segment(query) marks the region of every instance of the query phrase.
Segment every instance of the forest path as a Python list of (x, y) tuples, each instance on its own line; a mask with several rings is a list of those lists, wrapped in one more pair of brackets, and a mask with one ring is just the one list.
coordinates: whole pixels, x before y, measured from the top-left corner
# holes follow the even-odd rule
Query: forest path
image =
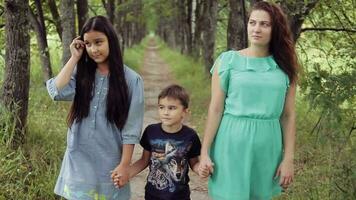
[[(159, 122), (157, 110), (157, 98), (159, 93), (162, 89), (170, 84), (175, 83), (174, 77), (170, 72), (169, 67), (158, 54), (158, 47), (153, 39), (148, 42), (148, 46), (146, 47), (144, 57), (143, 66), (140, 67), (140, 73), (144, 81), (145, 103), (144, 123), (144, 127), (150, 124)], [(191, 200), (205, 200), (209, 199), (207, 189), (207, 180), (202, 179), (190, 170), (189, 174), (190, 180)], [(146, 179), (148, 172), (148, 168), (147, 168), (131, 180), (131, 186), (132, 196), (131, 200), (144, 200), (144, 188), (146, 183)], [(132, 161), (135, 161), (139, 159), (142, 153), (142, 147), (139, 145), (135, 145), (135, 149)]]

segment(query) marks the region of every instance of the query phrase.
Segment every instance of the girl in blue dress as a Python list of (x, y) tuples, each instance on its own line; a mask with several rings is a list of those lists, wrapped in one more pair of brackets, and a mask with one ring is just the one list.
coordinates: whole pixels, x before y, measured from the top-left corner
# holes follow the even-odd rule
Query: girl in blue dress
[(212, 75), (212, 94), (201, 152), (201, 160), (200, 169), (207, 169), (212, 173), (209, 183), (209, 195), (215, 200), (267, 200), (280, 193), (282, 189), (288, 187), (293, 180), (295, 133), (295, 116), (294, 105), (295, 101), (297, 58), (292, 37), (286, 17), (281, 9), (274, 4), (262, 1), (254, 4), (249, 17), (247, 30), (249, 42), (249, 47), (238, 51), (228, 51), (221, 54), (216, 61), (211, 71)]
[[(129, 181), (128, 167), (131, 161), (134, 145), (139, 142), (142, 127), (144, 106), (143, 101), (143, 83), (141, 77), (123, 63), (117, 36), (109, 20), (101, 15), (89, 19), (82, 29), (79, 37), (75, 38), (70, 46), (71, 57), (56, 77), (50, 79), (47, 83), (47, 89), (52, 99), (56, 100), (73, 101), (67, 120), (68, 121), (67, 146), (54, 192), (63, 197), (70, 200), (90, 200), (94, 199), (117, 200), (128, 200), (130, 196), (130, 185), (125, 183)], [(120, 184), (124, 187), (116, 188), (110, 177), (115, 175), (120, 176)]]

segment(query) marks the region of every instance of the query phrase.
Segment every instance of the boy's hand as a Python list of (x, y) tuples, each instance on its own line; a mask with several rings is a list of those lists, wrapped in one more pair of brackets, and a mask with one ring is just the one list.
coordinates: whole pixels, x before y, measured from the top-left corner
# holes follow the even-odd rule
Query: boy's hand
[(200, 166), (199, 164), (198, 172), (199, 176), (203, 178), (207, 178), (210, 174), (210, 172), (208, 168), (209, 167)]
[(199, 170), (200, 171), (202, 170), (203, 171), (207, 169), (209, 172), (209, 174), (212, 174), (214, 170), (214, 163), (213, 163), (208, 155), (201, 155), (200, 159)]
[(129, 180), (129, 166), (119, 164), (112, 172), (111, 177), (113, 182), (116, 187), (120, 188), (124, 186)]

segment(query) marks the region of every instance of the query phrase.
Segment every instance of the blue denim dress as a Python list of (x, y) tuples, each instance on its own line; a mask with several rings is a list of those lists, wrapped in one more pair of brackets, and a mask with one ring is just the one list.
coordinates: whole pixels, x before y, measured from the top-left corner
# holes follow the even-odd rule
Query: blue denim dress
[[(120, 189), (115, 188), (110, 178), (111, 172), (120, 162), (122, 154), (122, 144), (135, 144), (139, 143), (143, 122), (144, 105), (143, 84), (142, 78), (132, 70), (125, 66), (124, 70), (129, 92), (130, 104), (128, 119), (122, 131), (117, 128), (115, 124), (108, 122), (106, 116), (106, 99), (108, 91), (108, 76), (101, 75), (97, 72), (95, 76), (95, 86), (93, 99), (90, 103), (90, 108), (89, 115), (79, 123), (75, 122), (68, 130), (67, 137), (67, 145), (60, 172), (54, 191), (57, 194), (69, 200), (128, 200), (130, 197), (130, 188), (129, 184)], [(47, 81), (47, 89), (52, 99), (58, 101), (71, 101), (74, 99), (76, 82), (74, 73), (69, 83), (63, 89), (59, 90), (55, 87), (55, 77)]]

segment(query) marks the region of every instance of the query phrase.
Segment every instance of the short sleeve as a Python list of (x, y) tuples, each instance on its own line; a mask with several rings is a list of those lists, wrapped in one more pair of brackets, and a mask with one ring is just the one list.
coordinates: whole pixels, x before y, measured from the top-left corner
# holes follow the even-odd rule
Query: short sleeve
[(144, 104), (144, 91), (142, 78), (137, 74), (130, 69), (126, 69), (130, 71), (126, 74), (127, 76), (129, 92), (130, 106), (127, 120), (122, 130), (123, 144), (135, 144), (139, 143), (140, 138), (143, 124)]
[(218, 72), (217, 72), (219, 76), (220, 80), (220, 85), (222, 89), (226, 94), (228, 90), (229, 81), (230, 77), (230, 72), (232, 56), (232, 51), (227, 51), (229, 52), (224, 52), (219, 55), (212, 67), (210, 71), (211, 74), (213, 74), (215, 69), (217, 68)]
[(285, 75), (286, 79), (286, 84), (287, 90), (290, 86), (290, 80), (288, 75)]
[(68, 84), (60, 90), (59, 91), (55, 84), (56, 78), (56, 77), (49, 79), (46, 83), (47, 90), (51, 98), (52, 99), (56, 101), (71, 101), (74, 99), (75, 93), (76, 81), (75, 77), (75, 73), (73, 73)]
[(151, 152), (151, 147), (149, 142), (148, 133), (149, 131), (148, 130), (149, 128), (147, 127), (144, 131), (142, 137), (140, 141), (140, 145), (146, 150)]
[(194, 158), (200, 155), (201, 147), (201, 143), (199, 138), (197, 134), (195, 133), (192, 138), (192, 146), (188, 154), (189, 159), (192, 158)]

